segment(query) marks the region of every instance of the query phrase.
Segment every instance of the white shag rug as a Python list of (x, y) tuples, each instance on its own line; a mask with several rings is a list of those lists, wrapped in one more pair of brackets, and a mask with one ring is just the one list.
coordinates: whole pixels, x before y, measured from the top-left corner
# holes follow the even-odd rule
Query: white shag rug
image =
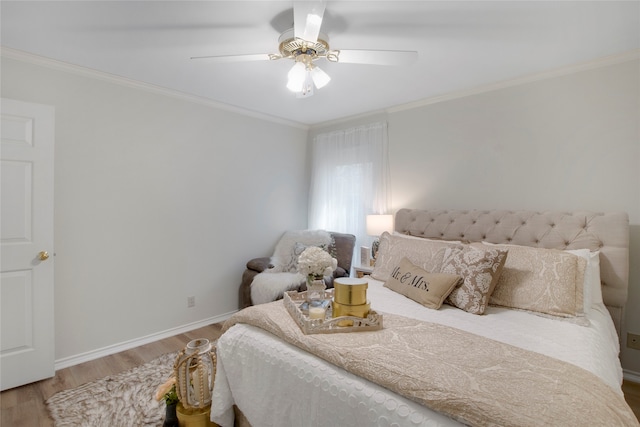
[(305, 276), (297, 272), (297, 261), (299, 256), (307, 246), (323, 246), (327, 247), (333, 242), (330, 233), (324, 230), (301, 230), (285, 232), (277, 244), (270, 261), (274, 267), (257, 274), (254, 278), (251, 285), (251, 299), (254, 305), (270, 302), (282, 298), (284, 292), (295, 289), (305, 280)]
[(56, 427), (70, 426), (113, 427), (148, 426), (162, 426), (165, 415), (165, 405), (163, 401), (157, 402), (154, 396), (158, 386), (165, 382), (173, 371), (173, 365), (177, 356), (177, 352), (163, 355), (149, 362), (119, 374), (103, 378), (80, 386), (76, 388), (62, 391), (55, 394), (45, 402)]

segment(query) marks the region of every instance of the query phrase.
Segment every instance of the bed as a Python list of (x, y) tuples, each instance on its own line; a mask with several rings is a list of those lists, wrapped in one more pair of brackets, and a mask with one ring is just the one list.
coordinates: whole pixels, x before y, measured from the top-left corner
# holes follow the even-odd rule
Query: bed
[[(372, 308), (384, 316), (384, 328), (380, 331), (331, 334), (303, 335), (279, 301), (248, 308), (231, 316), (217, 344), (218, 359), (210, 419), (223, 426), (246, 423), (255, 426), (435, 426), (486, 425), (640, 425), (625, 401), (621, 390), (622, 372), (618, 356), (628, 285), (629, 240), (628, 217), (626, 213), (432, 210), (401, 209), (395, 215), (395, 233), (381, 236), (380, 252), (366, 291)], [(464, 277), (436, 310), (389, 288), (395, 267), (408, 261), (419, 272), (443, 271)], [(479, 310), (463, 292), (470, 266), (459, 261), (478, 254), (494, 254), (493, 272), (485, 282), (494, 288), (484, 291)]]

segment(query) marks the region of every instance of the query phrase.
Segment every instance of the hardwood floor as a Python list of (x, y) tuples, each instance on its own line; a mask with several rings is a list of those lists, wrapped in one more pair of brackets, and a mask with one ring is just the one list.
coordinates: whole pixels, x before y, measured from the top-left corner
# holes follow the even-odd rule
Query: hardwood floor
[(218, 323), (119, 353), (57, 371), (55, 377), (49, 379), (8, 390), (0, 393), (0, 427), (15, 427), (48, 427), (53, 426), (53, 421), (49, 416), (44, 401), (59, 391), (76, 387), (82, 384), (110, 375), (114, 375), (151, 360), (163, 354), (180, 350), (191, 340), (198, 338), (217, 339), (220, 335), (222, 324)]
[[(48, 427), (53, 426), (53, 420), (49, 417), (44, 401), (57, 392), (67, 389), (110, 375), (114, 375), (151, 360), (163, 354), (182, 349), (191, 340), (197, 338), (206, 338), (213, 340), (219, 338), (222, 324), (218, 323), (112, 355), (60, 370), (53, 378), (16, 388), (0, 393), (0, 426), (15, 427), (23, 426), (28, 427)], [(636, 415), (640, 420), (640, 384), (631, 382), (625, 381), (622, 386), (627, 401)]]
[(638, 383), (627, 381), (623, 381), (623, 385), (622, 388), (625, 395), (625, 399), (635, 414), (639, 421), (640, 419), (640, 383)]

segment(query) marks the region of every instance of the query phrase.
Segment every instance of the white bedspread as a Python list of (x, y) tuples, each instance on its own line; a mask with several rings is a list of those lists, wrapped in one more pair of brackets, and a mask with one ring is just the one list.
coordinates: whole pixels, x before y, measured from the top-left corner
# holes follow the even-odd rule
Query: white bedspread
[[(212, 409), (212, 420), (223, 426), (233, 426), (232, 404), (237, 404), (254, 427), (265, 426), (438, 426), (460, 425), (457, 422), (368, 381), (364, 380), (294, 347), (257, 328), (245, 325), (235, 325), (218, 340), (218, 364)], [(368, 295), (374, 310), (383, 313), (391, 313), (455, 327), (509, 344), (557, 358), (591, 371), (619, 393), (622, 380), (622, 371), (618, 357), (619, 344), (613, 323), (605, 306), (598, 306), (588, 314), (589, 326), (581, 326), (570, 322), (551, 319), (513, 310), (491, 307), (480, 317), (446, 305), (439, 310), (430, 310), (382, 286), (382, 282), (369, 279)]]

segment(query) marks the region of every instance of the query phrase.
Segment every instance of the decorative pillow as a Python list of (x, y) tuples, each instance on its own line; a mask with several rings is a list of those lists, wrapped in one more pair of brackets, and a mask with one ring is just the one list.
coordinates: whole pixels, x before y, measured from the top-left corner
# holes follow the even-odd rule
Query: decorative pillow
[(441, 273), (457, 274), (463, 277), (463, 282), (451, 292), (446, 301), (449, 304), (473, 314), (483, 314), (500, 276), (507, 257), (507, 250), (496, 249), (482, 250), (467, 246), (462, 249), (446, 249)]
[(436, 309), (440, 308), (444, 300), (462, 279), (460, 276), (454, 274), (436, 273), (430, 273), (411, 263), (407, 258), (403, 258), (398, 265), (393, 270), (384, 286), (409, 298), (429, 308)]
[(283, 271), (288, 272), (297, 272), (298, 259), (300, 255), (306, 248), (310, 246), (315, 246), (313, 245), (308, 245), (298, 242), (293, 245), (290, 256), (286, 265), (283, 266)]
[(460, 244), (464, 243), (460, 240), (454, 240), (444, 239), (432, 237), (426, 237), (415, 234), (413, 234), (409, 231), (403, 232), (395, 231), (394, 230), (393, 235), (398, 235), (408, 237), (416, 238), (424, 240), (440, 242), (453, 243)]
[(371, 275), (373, 278), (382, 281), (387, 281), (393, 269), (399, 265), (401, 260), (406, 257), (413, 264), (429, 272), (440, 272), (445, 249), (450, 248), (462, 247), (460, 244), (443, 241), (436, 241), (423, 238), (402, 235), (392, 234), (385, 232), (380, 237), (380, 244), (374, 269)]
[(297, 262), (300, 249), (299, 245), (328, 247), (332, 245), (333, 239), (330, 233), (324, 230), (301, 230), (297, 231), (289, 231), (285, 232), (278, 242), (270, 261), (274, 267), (269, 272), (297, 272)]
[(323, 244), (321, 245), (310, 245), (298, 242), (296, 242), (292, 249), (291, 259), (289, 264), (284, 267), (284, 271), (293, 273), (298, 272), (298, 261), (300, 256), (307, 248), (312, 247), (318, 247), (322, 249), (333, 257), (334, 257), (330, 252), (330, 248)]
[[(585, 259), (587, 263), (584, 274), (583, 289), (583, 312), (587, 314), (594, 304), (603, 304), (602, 293), (602, 285), (600, 275), (599, 251), (592, 252), (588, 249), (575, 249), (573, 250), (565, 250), (564, 252), (579, 256)], [(486, 242), (474, 243), (472, 245), (479, 247), (490, 246), (497, 246), (497, 244)], [(520, 246), (521, 245), (501, 244), (502, 247)]]
[(562, 317), (575, 317), (584, 315), (583, 289), (586, 260), (578, 256), (560, 250), (511, 245), (491, 245), (492, 249), (503, 247), (509, 251), (509, 255), (495, 289), (490, 298), (490, 304), (532, 311)]

